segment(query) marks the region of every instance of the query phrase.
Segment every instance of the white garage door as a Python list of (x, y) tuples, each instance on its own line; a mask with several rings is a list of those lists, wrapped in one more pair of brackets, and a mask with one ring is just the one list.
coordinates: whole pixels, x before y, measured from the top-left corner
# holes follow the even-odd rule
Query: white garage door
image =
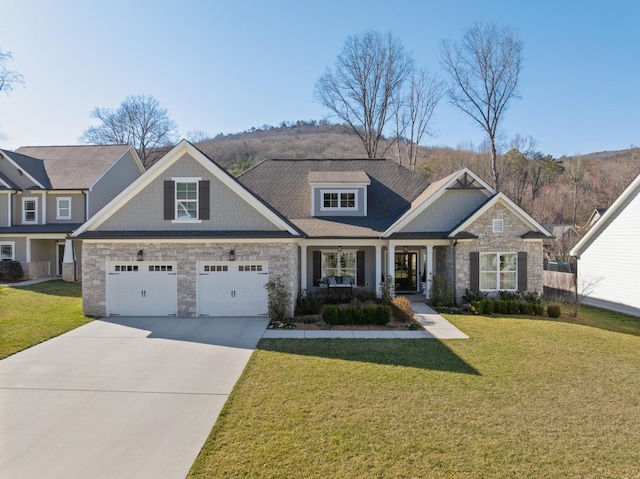
[(197, 262), (198, 280), (198, 315), (203, 316), (252, 316), (268, 314), (267, 291), (265, 287), (268, 281), (268, 269), (267, 262)]
[(127, 262), (108, 262), (107, 295), (107, 314), (125, 316), (175, 316), (177, 312), (177, 267), (175, 262), (150, 262), (144, 261)]

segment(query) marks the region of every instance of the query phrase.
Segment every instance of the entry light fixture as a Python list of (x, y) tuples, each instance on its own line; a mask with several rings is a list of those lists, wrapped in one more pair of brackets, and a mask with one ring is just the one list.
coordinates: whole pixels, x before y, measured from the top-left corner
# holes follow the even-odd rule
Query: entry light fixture
[(137, 260), (139, 261), (143, 261), (144, 257), (144, 252), (141, 248), (137, 253)]
[(232, 248), (229, 252), (229, 261), (235, 261), (235, 250), (233, 249)]
[(342, 251), (342, 247), (340, 246), (338, 246), (338, 252), (341, 253)]
[(408, 246), (404, 246), (404, 253), (408, 253)]

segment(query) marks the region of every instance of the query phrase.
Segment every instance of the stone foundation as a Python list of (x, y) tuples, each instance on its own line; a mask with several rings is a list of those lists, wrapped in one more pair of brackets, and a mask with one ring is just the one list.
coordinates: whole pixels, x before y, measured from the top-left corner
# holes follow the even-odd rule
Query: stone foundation
[(298, 248), (296, 244), (288, 243), (251, 243), (245, 244), (221, 243), (103, 243), (83, 242), (82, 265), (83, 299), (83, 310), (86, 315), (99, 317), (106, 316), (106, 269), (107, 261), (136, 261), (138, 250), (143, 250), (145, 261), (177, 261), (178, 307), (178, 317), (192, 317), (196, 315), (197, 290), (196, 285), (196, 261), (228, 261), (230, 249), (235, 250), (235, 261), (268, 261), (269, 275), (270, 282), (280, 277), (291, 294), (291, 300), (289, 306), (289, 314), (293, 314), (295, 302), (298, 292)]

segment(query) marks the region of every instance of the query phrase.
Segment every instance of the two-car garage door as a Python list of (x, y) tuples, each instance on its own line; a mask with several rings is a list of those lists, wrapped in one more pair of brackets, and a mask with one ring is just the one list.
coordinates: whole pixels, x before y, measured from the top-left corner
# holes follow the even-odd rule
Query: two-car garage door
[[(196, 301), (197, 315), (202, 316), (247, 316), (264, 315), (268, 314), (266, 284), (268, 280), (268, 271), (267, 262), (203, 262), (196, 263)], [(108, 263), (107, 288), (107, 314), (125, 316), (176, 316), (178, 311), (178, 279), (176, 262), (125, 261)]]

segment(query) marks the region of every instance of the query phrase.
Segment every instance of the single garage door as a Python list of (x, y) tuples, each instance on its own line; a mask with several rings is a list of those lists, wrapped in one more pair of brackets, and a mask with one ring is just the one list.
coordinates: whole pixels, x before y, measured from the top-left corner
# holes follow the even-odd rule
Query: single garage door
[(177, 316), (177, 269), (176, 262), (155, 262), (139, 261), (127, 262), (108, 262), (107, 295), (107, 314), (123, 316)]
[(268, 314), (267, 290), (264, 288), (268, 281), (268, 262), (197, 262), (198, 277), (197, 282), (198, 312), (199, 316), (255, 316)]

